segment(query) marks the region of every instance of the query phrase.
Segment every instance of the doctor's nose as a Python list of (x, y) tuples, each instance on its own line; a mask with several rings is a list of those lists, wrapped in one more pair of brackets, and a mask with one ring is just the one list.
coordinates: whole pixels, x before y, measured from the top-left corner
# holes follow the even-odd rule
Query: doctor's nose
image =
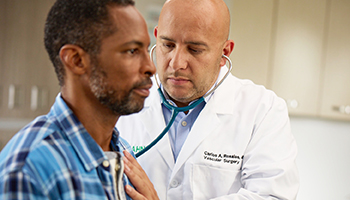
[(186, 69), (188, 66), (188, 58), (186, 54), (187, 53), (180, 49), (175, 49), (170, 56), (170, 59), (169, 66), (175, 71), (183, 69)]

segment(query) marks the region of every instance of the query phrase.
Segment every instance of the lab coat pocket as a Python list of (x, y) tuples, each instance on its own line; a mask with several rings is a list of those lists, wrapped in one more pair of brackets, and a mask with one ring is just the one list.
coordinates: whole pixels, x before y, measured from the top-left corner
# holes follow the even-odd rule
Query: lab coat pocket
[(193, 200), (202, 200), (227, 195), (236, 191), (240, 188), (240, 171), (236, 169), (226, 169), (209, 166), (203, 165), (198, 165), (194, 164), (193, 167), (191, 181), (192, 185), (193, 195)]

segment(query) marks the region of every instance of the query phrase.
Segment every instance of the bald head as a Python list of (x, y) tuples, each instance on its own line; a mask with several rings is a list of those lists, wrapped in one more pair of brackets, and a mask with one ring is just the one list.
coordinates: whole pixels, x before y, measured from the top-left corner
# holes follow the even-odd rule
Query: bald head
[(163, 24), (169, 23), (169, 21), (176, 21), (179, 23), (184, 23), (189, 25), (187, 26), (197, 26), (203, 30), (208, 32), (214, 34), (214, 37), (218, 38), (222, 41), (226, 41), (228, 39), (230, 27), (230, 14), (228, 8), (223, 0), (167, 0), (164, 5), (161, 12), (158, 25), (161, 30)]
[(156, 58), (157, 56), (157, 71), (159, 79), (167, 93), (171, 98), (179, 107), (188, 105), (192, 101), (201, 97), (215, 84), (221, 69), (225, 65), (226, 61), (223, 55), (228, 56), (231, 54), (234, 44), (232, 40), (228, 40), (230, 21), (229, 11), (223, 0), (167, 0), (163, 7), (159, 18), (158, 25), (154, 30), (154, 34), (157, 39)]

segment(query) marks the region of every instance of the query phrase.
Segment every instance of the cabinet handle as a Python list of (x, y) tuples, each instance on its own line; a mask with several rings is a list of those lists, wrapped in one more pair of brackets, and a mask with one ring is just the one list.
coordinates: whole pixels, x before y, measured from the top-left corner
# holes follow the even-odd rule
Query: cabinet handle
[(9, 109), (13, 109), (15, 106), (15, 101), (16, 89), (15, 85), (11, 84), (9, 87), (9, 94), (8, 103), (8, 107)]
[(298, 101), (295, 99), (288, 99), (287, 101), (286, 99), (287, 105), (287, 106), (291, 108), (296, 109), (299, 105)]
[(33, 86), (31, 90), (31, 110), (33, 110), (33, 111), (37, 110), (38, 106), (38, 96), (39, 90), (37, 86)]
[(9, 110), (17, 108), (22, 106), (24, 102), (24, 92), (20, 86), (17, 86), (13, 84), (12, 84), (10, 85), (9, 86), (8, 104), (8, 108), (11, 109)]
[(340, 106), (333, 106), (333, 110), (339, 112), (343, 114), (350, 114), (350, 105), (342, 105)]

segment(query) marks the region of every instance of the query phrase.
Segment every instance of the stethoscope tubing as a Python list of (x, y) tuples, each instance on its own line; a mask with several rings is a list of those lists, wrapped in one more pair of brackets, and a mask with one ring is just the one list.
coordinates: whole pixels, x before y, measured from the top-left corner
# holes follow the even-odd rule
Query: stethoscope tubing
[[(225, 55), (222, 55), (225, 59), (229, 61), (230, 66), (228, 71), (215, 87), (214, 87), (202, 97), (197, 100), (191, 104), (185, 107), (177, 107), (172, 105), (165, 99), (164, 95), (161, 90), (158, 82), (157, 77), (155, 77), (156, 83), (158, 87), (158, 92), (160, 96), (162, 99), (163, 103), (166, 107), (172, 111), (171, 117), (169, 122), (162, 132), (148, 145), (143, 149), (137, 153), (136, 152), (136, 157), (139, 157), (150, 149), (161, 140), (164, 136), (169, 130), (173, 123), (174, 123), (175, 119), (179, 112), (183, 112), (191, 110), (204, 101), (204, 98), (214, 92), (218, 87), (226, 78), (231, 71), (232, 69), (232, 63), (230, 59)], [(150, 56), (152, 63), (153, 61), (153, 51), (155, 50), (156, 46), (155, 44), (151, 49), (150, 52)]]
[(167, 108), (171, 110), (171, 116), (170, 120), (167, 125), (162, 132), (158, 135), (156, 139), (155, 139), (148, 145), (143, 149), (140, 152), (136, 153), (136, 157), (138, 157), (145, 153), (146, 152), (161, 140), (166, 133), (167, 133), (174, 122), (176, 117), (177, 116), (179, 112), (184, 112), (190, 110), (194, 108), (198, 105), (204, 101), (204, 97), (202, 97), (197, 100), (191, 104), (185, 107), (176, 107), (172, 105), (167, 101), (166, 100), (160, 88), (158, 88), (159, 95), (160, 95), (163, 101), (163, 103)]

